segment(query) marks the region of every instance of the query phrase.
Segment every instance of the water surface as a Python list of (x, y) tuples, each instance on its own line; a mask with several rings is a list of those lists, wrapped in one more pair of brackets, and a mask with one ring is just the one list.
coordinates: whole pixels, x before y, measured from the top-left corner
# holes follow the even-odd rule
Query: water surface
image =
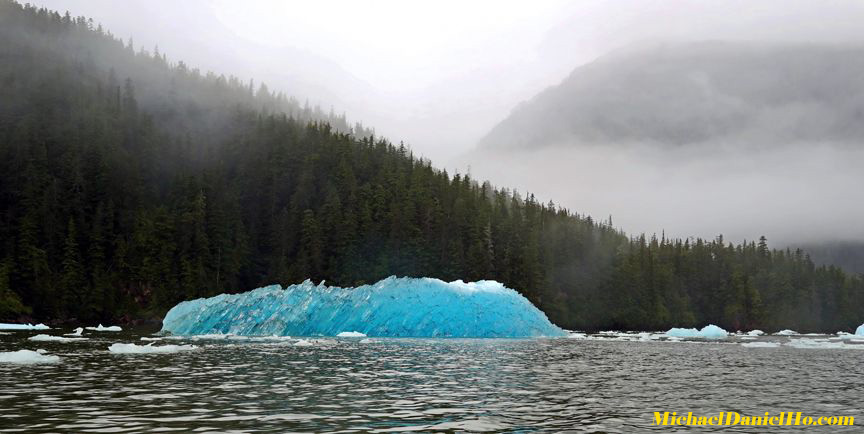
[[(294, 346), (295, 340), (234, 340), (158, 341), (154, 345), (191, 343), (200, 347), (193, 351), (173, 354), (119, 355), (108, 353), (108, 345), (118, 342), (146, 344), (138, 339), (152, 330), (115, 333), (85, 333), (89, 341), (69, 343), (33, 342), (26, 338), (42, 332), (14, 332), (0, 335), (0, 351), (41, 348), (61, 357), (60, 363), (47, 365), (0, 365), (0, 431), (55, 432), (123, 432), (160, 431), (207, 432), (298, 432), (485, 431), (666, 432), (692, 432), (696, 429), (651, 426), (653, 411), (673, 411), (703, 414), (734, 410), (749, 415), (795, 410), (817, 415), (853, 415), (859, 427), (864, 423), (860, 403), (864, 393), (864, 351), (790, 348), (745, 348), (734, 342), (690, 343), (682, 342), (552, 339), (513, 340), (413, 339), (362, 339), (314, 338), (311, 346)], [(785, 428), (734, 427), (725, 432), (787, 432)], [(840, 432), (844, 428), (808, 428), (808, 432)], [(846, 432), (857, 432), (860, 428), (846, 427)], [(768, 338), (780, 342), (788, 338)]]

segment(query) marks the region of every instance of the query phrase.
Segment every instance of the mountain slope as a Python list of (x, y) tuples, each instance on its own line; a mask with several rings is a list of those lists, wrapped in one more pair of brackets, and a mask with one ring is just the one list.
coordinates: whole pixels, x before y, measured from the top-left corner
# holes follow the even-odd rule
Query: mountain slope
[(566, 79), (519, 106), (504, 120), (492, 129), (480, 144), (487, 149), (505, 148), (532, 149), (548, 146), (567, 146), (597, 144), (606, 146), (624, 143), (643, 143), (671, 146), (705, 143), (726, 144), (743, 144), (749, 147), (804, 142), (836, 142), (857, 144), (864, 140), (864, 46), (766, 45), (738, 42), (703, 42), (641, 46), (617, 51), (576, 69)]

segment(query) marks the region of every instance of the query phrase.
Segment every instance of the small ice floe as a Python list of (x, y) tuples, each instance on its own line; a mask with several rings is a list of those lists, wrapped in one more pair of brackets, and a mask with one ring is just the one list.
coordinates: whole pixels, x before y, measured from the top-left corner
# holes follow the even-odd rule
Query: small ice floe
[(115, 343), (108, 348), (109, 352), (117, 354), (155, 354), (174, 353), (193, 350), (199, 347), (192, 345), (170, 345), (152, 346), (154, 344), (142, 345), (119, 343)]
[(20, 324), (0, 323), (0, 330), (46, 330), (51, 328), (41, 323), (36, 325), (29, 324)]
[(57, 356), (45, 354), (45, 350), (39, 350), (35, 351), (27, 350), (20, 350), (12, 352), (0, 352), (0, 363), (25, 364), (31, 364), (54, 363), (59, 362), (60, 358)]
[(711, 324), (704, 327), (700, 330), (693, 328), (672, 328), (664, 334), (667, 337), (690, 338), (722, 339), (728, 337), (728, 332), (720, 327)]
[(230, 334), (213, 333), (211, 334), (194, 335), (185, 337), (179, 337), (182, 338), (187, 338), (193, 340), (224, 340), (234, 336)]
[(160, 341), (164, 338), (158, 337), (141, 337), (140, 340), (143, 341)]
[(377, 342), (373, 339), (366, 338), (361, 340), (358, 342), (362, 344), (368, 344)]
[(86, 327), (87, 330), (103, 332), (109, 331), (110, 332), (118, 332), (122, 331), (122, 328), (118, 326), (113, 326), (105, 327), (101, 324), (100, 324), (96, 327)]
[(259, 336), (247, 337), (247, 340), (255, 342), (269, 342), (274, 341), (281, 342), (293, 340), (292, 336), (286, 336), (272, 335), (270, 336)]
[(78, 337), (69, 337), (55, 336), (44, 334), (38, 334), (27, 339), (34, 341), (40, 341), (63, 342), (65, 343), (72, 342), (88, 340), (88, 338)]
[(588, 336), (584, 333), (578, 332), (570, 332), (567, 336), (567, 338), (574, 339), (587, 339)]
[(799, 335), (799, 333), (795, 331), (787, 329), (785, 329), (780, 331), (773, 334), (773, 335), (778, 336), (788, 336)]
[(65, 336), (74, 336), (79, 337), (81, 336), (84, 329), (85, 328), (79, 327), (78, 327), (71, 333), (65, 334)]
[[(842, 342), (832, 342), (827, 339), (807, 339), (803, 338), (801, 339), (790, 339), (785, 345), (796, 348), (811, 349), (843, 349), (859, 347), (858, 345), (847, 345)], [(864, 347), (860, 348), (864, 349)]]
[(740, 343), (742, 347), (755, 348), (776, 348), (780, 346), (780, 343), (774, 342), (748, 342), (744, 343)]
[(760, 330), (756, 329), (754, 330), (752, 330), (746, 333), (747, 336), (761, 336), (765, 334), (766, 333)]
[(338, 334), (337, 333), (337, 337), (366, 337), (366, 334), (360, 332), (354, 331), (345, 331)]
[(299, 347), (311, 346), (315, 345), (311, 341), (303, 339), (301, 339), (292, 345)]

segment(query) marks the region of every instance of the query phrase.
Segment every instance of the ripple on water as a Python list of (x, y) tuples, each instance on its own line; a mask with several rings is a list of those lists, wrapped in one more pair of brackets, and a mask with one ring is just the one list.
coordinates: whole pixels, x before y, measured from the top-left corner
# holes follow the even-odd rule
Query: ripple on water
[[(705, 413), (734, 410), (744, 413), (792, 411), (854, 416), (864, 389), (864, 368), (858, 351), (801, 349), (783, 345), (765, 351), (721, 342), (698, 345), (671, 342), (576, 339), (532, 340), (474, 340), (374, 339), (374, 346), (357, 340), (304, 338), (313, 345), (295, 348), (296, 339), (227, 339), (197, 340), (198, 350), (181, 353), (113, 356), (106, 349), (114, 342), (142, 342), (133, 330), (74, 344), (39, 342), (39, 346), (63, 358), (60, 364), (22, 366), (0, 365), (0, 429), (85, 432), (102, 431), (238, 431), (242, 432), (329, 431), (391, 432), (396, 431), (540, 431), (637, 432), (651, 429), (652, 411), (663, 410)], [(0, 337), (0, 351), (35, 348), (36, 343), (26, 340), (34, 333), (18, 332)]]

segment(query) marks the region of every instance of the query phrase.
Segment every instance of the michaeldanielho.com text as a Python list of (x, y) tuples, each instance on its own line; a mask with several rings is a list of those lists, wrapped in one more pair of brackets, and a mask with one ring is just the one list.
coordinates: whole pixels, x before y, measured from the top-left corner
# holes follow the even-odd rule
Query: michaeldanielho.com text
[(805, 415), (800, 412), (781, 412), (775, 416), (766, 411), (764, 415), (756, 416), (744, 415), (734, 412), (721, 412), (713, 416), (694, 416), (691, 411), (684, 415), (679, 415), (675, 412), (653, 412), (653, 424), (664, 426), (783, 426), (854, 426), (854, 416), (811, 416)]

